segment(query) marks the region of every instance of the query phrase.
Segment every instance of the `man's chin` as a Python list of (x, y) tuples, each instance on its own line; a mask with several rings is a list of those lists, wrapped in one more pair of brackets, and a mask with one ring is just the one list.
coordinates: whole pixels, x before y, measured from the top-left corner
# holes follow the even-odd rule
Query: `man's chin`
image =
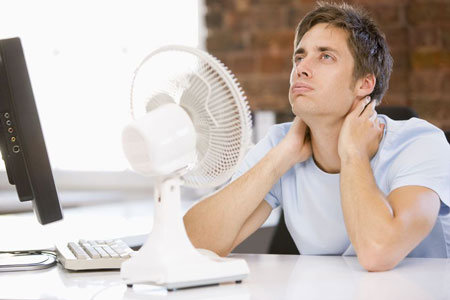
[(315, 104), (314, 102), (309, 99), (297, 99), (299, 98), (295, 99), (291, 106), (293, 114), (300, 117), (307, 116), (312, 114), (316, 114), (318, 109)]

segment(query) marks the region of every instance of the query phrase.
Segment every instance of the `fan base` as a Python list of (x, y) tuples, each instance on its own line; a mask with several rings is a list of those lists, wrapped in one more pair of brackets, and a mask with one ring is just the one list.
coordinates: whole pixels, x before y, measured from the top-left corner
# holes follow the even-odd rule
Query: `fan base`
[(129, 259), (121, 264), (121, 276), (127, 285), (140, 284), (150, 284), (164, 287), (171, 290), (175, 289), (208, 285), (226, 282), (241, 281), (250, 273), (245, 259), (229, 258), (223, 258), (208, 250), (196, 250), (188, 238), (182, 219), (180, 202), (179, 179), (168, 179), (156, 185), (155, 192), (155, 214), (154, 225), (146, 243)]
[[(127, 285), (140, 284), (149, 284), (164, 287), (170, 290), (183, 288), (194, 287), (217, 284), (224, 282), (240, 282), (247, 277), (249, 270), (245, 260), (234, 258), (212, 257), (200, 253), (193, 248), (184, 251), (179, 249), (175, 252), (169, 251), (164, 254), (155, 247), (149, 247), (123, 263), (121, 269), (121, 275)], [(149, 241), (153, 239), (150, 236)]]
[[(177, 279), (157, 281), (154, 279), (162, 277), (165, 271), (156, 272), (148, 270), (145, 274), (139, 274), (142, 270), (141, 266), (138, 273), (131, 268), (129, 268), (130, 272), (133, 272), (133, 278), (126, 278), (125, 281), (128, 287), (131, 287), (135, 284), (149, 284), (163, 287), (171, 291), (186, 288), (201, 287), (228, 282), (232, 282), (241, 283), (243, 279), (247, 277), (248, 273), (248, 269), (246, 263), (242, 263), (240, 259), (224, 258), (224, 262), (215, 262), (213, 261), (209, 264), (203, 264), (202, 268), (197, 267), (194, 275), (192, 271), (191, 267), (182, 266), (177, 270), (171, 270), (170, 273), (175, 272), (177, 273)], [(234, 273), (235, 275), (229, 275)]]

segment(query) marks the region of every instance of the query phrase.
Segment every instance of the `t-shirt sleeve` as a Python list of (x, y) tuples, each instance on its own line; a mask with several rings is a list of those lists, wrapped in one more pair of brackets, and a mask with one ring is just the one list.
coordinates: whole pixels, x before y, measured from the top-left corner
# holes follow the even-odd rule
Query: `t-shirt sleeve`
[(440, 198), (440, 200), (448, 206), (450, 206), (450, 147), (441, 131), (439, 134), (433, 134), (418, 138), (409, 144), (402, 150), (394, 161), (389, 171), (389, 176), (391, 184), (390, 192), (402, 186), (413, 185), (424, 186), (436, 192)]
[[(277, 125), (273, 125), (269, 130), (266, 136), (262, 139), (254, 146), (248, 151), (243, 161), (240, 165), (237, 170), (231, 178), (230, 183), (238, 178), (249, 170), (259, 162), (282, 138), (281, 133), (281, 129)], [(278, 180), (264, 198), (271, 206), (273, 208), (279, 207), (281, 198), (280, 195), (280, 180)]]

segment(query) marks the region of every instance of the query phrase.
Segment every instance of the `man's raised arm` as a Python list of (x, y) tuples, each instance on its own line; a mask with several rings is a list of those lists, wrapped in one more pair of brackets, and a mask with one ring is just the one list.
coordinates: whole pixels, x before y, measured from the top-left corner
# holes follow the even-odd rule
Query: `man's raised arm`
[(263, 201), (265, 196), (280, 177), (296, 163), (306, 160), (311, 154), (310, 142), (305, 139), (306, 124), (297, 117), (294, 121), (286, 137), (266, 154), (254, 167), (226, 187), (201, 201), (189, 210), (184, 217), (184, 221), (189, 238), (195, 247), (209, 249), (223, 256), (228, 255), (231, 250), (261, 226), (270, 214), (271, 208), (269, 204)]

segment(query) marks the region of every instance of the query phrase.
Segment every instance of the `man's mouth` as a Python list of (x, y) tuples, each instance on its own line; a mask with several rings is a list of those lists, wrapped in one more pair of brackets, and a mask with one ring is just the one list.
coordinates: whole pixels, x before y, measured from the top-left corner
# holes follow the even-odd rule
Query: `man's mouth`
[(314, 89), (310, 86), (304, 83), (297, 83), (293, 85), (291, 89), (293, 94), (301, 94), (313, 91)]

